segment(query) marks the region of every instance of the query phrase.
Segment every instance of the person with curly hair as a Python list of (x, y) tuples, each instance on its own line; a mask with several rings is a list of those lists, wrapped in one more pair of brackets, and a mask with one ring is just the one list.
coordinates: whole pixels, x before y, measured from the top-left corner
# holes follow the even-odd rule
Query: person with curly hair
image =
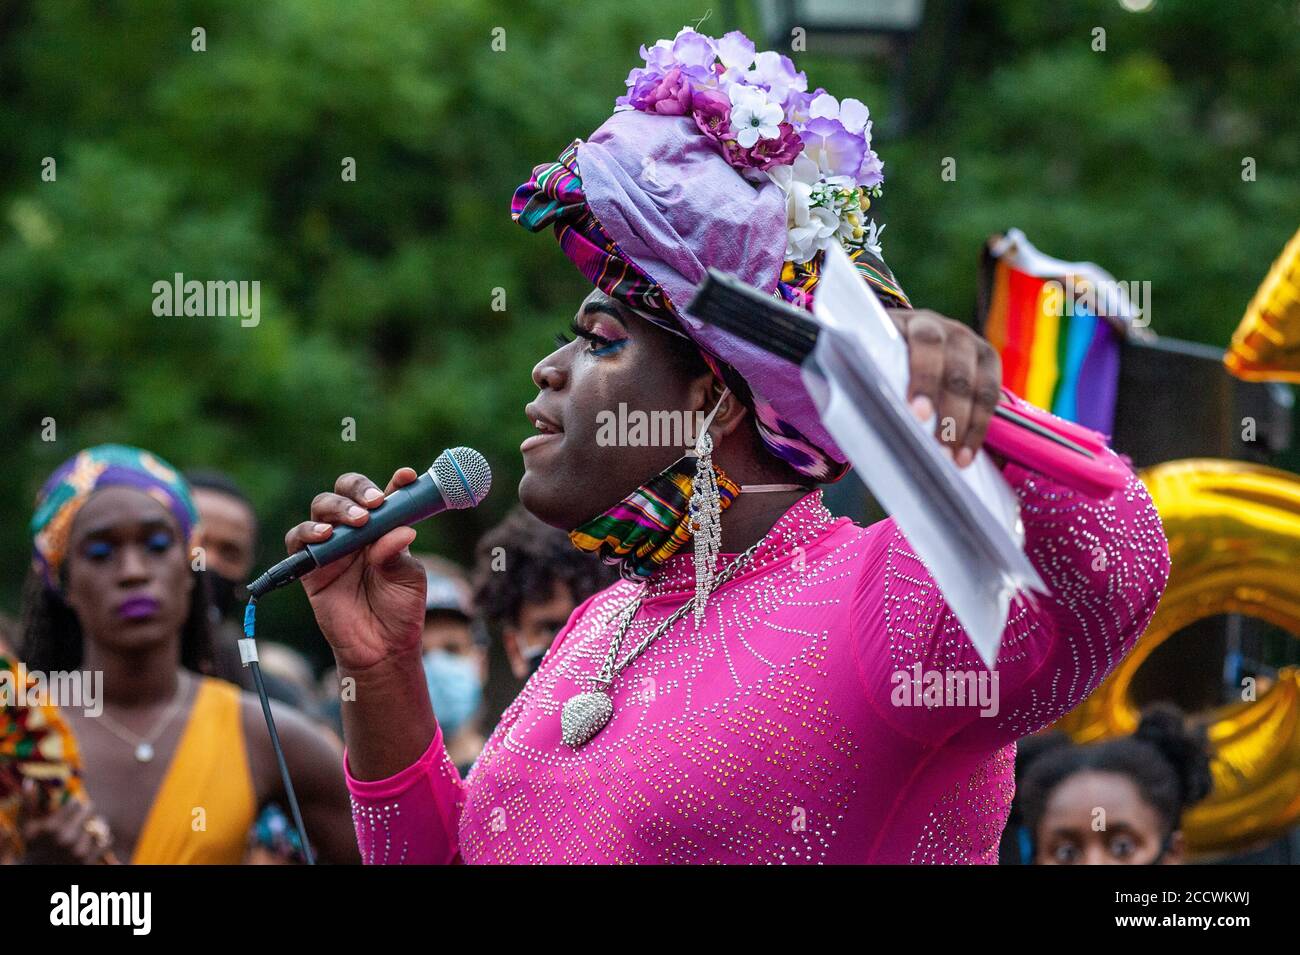
[(493, 725), (507, 706), (518, 694), (528, 677), (538, 669), (546, 652), (574, 609), (593, 594), (617, 580), (615, 569), (574, 548), (567, 534), (539, 520), (519, 505), (479, 540), (473, 573), (474, 605), (489, 634), (488, 678), (485, 690), (487, 720)]

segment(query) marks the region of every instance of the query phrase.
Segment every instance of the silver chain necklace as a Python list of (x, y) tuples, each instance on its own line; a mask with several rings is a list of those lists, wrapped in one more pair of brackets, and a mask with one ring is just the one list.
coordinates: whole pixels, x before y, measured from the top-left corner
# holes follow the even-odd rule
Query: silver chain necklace
[[(604, 728), (613, 715), (613, 704), (610, 692), (614, 678), (636, 659), (660, 636), (694, 608), (699, 596), (694, 595), (664, 621), (653, 629), (621, 662), (616, 662), (625, 635), (642, 603), (649, 581), (643, 582), (634, 596), (615, 618), (618, 622), (613, 640), (601, 670), (588, 680), (602, 688), (576, 694), (567, 700), (561, 711), (562, 742), (575, 749), (585, 744)], [(748, 561), (766, 537), (763, 537), (738, 556), (714, 578), (709, 594), (732, 578), (742, 565)]]
[(105, 711), (100, 713), (99, 718), (104, 728), (122, 741), (134, 746), (134, 756), (139, 763), (147, 763), (153, 760), (155, 753), (153, 744), (179, 711), (187, 696), (188, 680), (182, 676), (173, 702), (146, 736), (136, 734), (112, 720)]

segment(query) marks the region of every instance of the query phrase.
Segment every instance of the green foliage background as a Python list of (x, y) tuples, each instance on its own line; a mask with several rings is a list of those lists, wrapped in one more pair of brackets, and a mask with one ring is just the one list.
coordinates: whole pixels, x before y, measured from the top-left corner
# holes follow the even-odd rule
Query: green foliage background
[[(183, 467), (223, 467), (244, 483), (261, 507), (263, 562), (280, 552), (279, 531), (304, 518), (311, 497), (345, 469), (386, 477), (399, 464), (422, 466), (443, 446), (468, 442), (486, 453), (496, 473), (494, 496), (479, 511), (422, 527), (420, 546), (465, 558), (478, 534), (513, 502), (532, 369), (585, 290), (549, 237), (529, 235), (508, 220), (509, 195), (531, 170), (607, 117), (638, 49), (715, 9), (700, 29), (760, 31), (749, 2), (731, 3), (740, 21), (725, 22), (716, 3), (612, 0), (224, 0), (216, 2), (21, 0), (0, 5), (0, 342), (0, 439), (10, 491), (0, 503), (0, 609), (16, 611), (32, 496), (50, 470), (81, 446), (112, 440), (144, 445)], [(931, 0), (907, 94), (919, 98), (940, 79), (949, 91), (927, 123), (892, 142), (878, 133), (890, 116), (886, 68), (809, 51), (798, 60), (813, 84), (872, 104), (886, 173), (885, 253), (916, 302), (960, 318), (973, 311), (977, 249), (990, 233), (1018, 225), (1047, 253), (1099, 262), (1120, 278), (1152, 281), (1156, 331), (1224, 346), (1254, 288), (1300, 221), (1300, 19), (1295, 2), (1160, 0), (1148, 14), (1128, 14), (1113, 0), (1054, 3), (970, 0), (950, 56), (940, 40), (952, 3)], [(260, 280), (261, 325), (242, 329), (237, 319), (154, 318), (152, 284), (179, 271), (188, 278)], [(321, 650), (300, 594), (269, 602), (263, 631)], [(343, 417), (356, 419), (356, 443), (340, 441)], [(342, 158), (356, 158), (357, 181), (341, 181)], [(40, 181), (45, 156), (57, 159), (57, 181)], [(193, 27), (206, 29), (207, 52), (191, 51)], [(957, 160), (956, 182), (940, 179), (943, 158)], [(1242, 182), (1245, 156), (1257, 162), (1258, 181)], [(57, 442), (40, 440), (44, 418), (56, 421)], [(1106, 29), (1106, 52), (1092, 50), (1093, 28)], [(505, 28), (506, 51), (490, 47), (495, 27)], [(491, 310), (496, 288), (505, 289), (506, 311)]]

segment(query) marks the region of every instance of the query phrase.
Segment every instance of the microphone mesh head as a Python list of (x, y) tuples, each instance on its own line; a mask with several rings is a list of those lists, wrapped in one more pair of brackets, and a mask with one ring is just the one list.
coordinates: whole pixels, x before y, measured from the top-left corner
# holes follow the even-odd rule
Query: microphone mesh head
[(444, 451), (434, 463), (432, 469), (450, 509), (465, 509), (477, 506), (486, 496), (490, 489), (492, 477), (489, 465), (481, 453), (468, 447), (456, 447)]

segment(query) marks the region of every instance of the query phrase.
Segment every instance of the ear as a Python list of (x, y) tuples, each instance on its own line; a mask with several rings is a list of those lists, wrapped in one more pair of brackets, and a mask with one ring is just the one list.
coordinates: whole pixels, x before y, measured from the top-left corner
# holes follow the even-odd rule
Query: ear
[(522, 656), (519, 648), (517, 630), (515, 626), (508, 624), (504, 624), (501, 629), (501, 636), (503, 645), (509, 657), (513, 658)]
[(698, 377), (691, 383), (692, 407), (698, 412), (700, 421), (711, 412), (721, 398), (721, 404), (710, 423), (709, 430), (714, 436), (715, 443), (736, 430), (749, 412), (733, 392), (727, 390), (726, 385), (712, 373), (707, 373)]

